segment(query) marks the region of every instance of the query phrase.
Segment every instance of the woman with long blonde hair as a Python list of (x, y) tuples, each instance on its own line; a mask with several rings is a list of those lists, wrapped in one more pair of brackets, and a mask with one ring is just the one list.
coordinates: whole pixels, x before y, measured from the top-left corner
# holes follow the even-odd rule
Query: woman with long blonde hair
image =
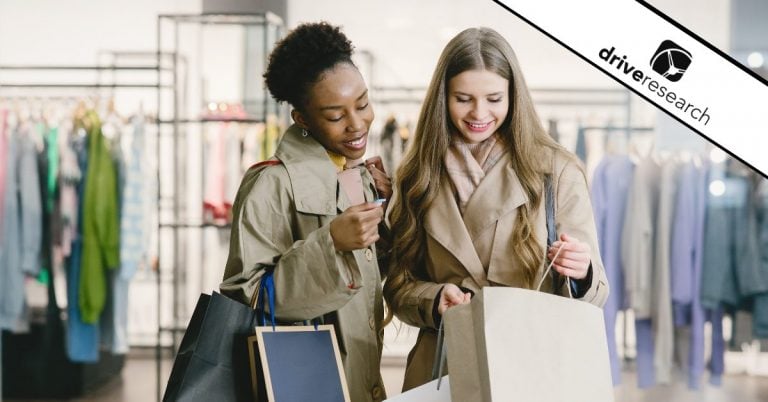
[[(578, 160), (554, 141), (542, 127), (515, 55), (509, 43), (498, 33), (488, 28), (471, 28), (462, 32), (450, 41), (442, 52), (428, 90), (410, 146), (395, 176), (395, 193), (389, 217), (394, 241), (389, 273), (383, 289), (389, 308), (389, 319), (393, 313), (403, 322), (420, 328), (417, 343), (409, 354), (403, 389), (407, 390), (430, 381), (436, 341), (436, 329), (445, 310), (455, 305), (468, 303), (473, 294), (486, 286), (505, 286), (532, 288), (543, 278), (546, 259), (555, 258), (553, 278), (544, 281), (543, 291), (567, 295), (569, 286), (574, 297), (602, 307), (608, 295), (608, 285), (598, 250), (597, 238), (585, 175)], [(544, 200), (547, 175), (554, 188), (555, 221), (558, 238), (548, 249)], [(570, 285), (565, 285), (564, 276), (571, 278)]]

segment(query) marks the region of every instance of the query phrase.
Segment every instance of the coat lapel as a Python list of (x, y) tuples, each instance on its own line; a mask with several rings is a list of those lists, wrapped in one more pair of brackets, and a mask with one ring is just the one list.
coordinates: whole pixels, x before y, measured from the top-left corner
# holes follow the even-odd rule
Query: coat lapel
[(276, 156), (284, 165), (289, 175), (296, 208), (299, 212), (318, 215), (336, 215), (339, 202), (343, 197), (337, 197), (337, 180), (336, 169), (330, 159), (324, 147), (311, 136), (303, 136), (299, 126), (293, 125), (285, 132), (276, 152)]
[(503, 216), (513, 211), (528, 201), (527, 195), (524, 191), (519, 179), (511, 165), (509, 152), (505, 154), (499, 161), (485, 176), (467, 203), (464, 218), (466, 228), (471, 238), (477, 238), (481, 232), (497, 221)]
[(436, 198), (426, 215), (425, 226), (426, 232), (456, 258), (468, 272), (474, 281), (481, 287), (489, 285), (487, 274), (477, 253), (473, 240), (479, 238), (482, 232), (494, 224), (502, 217), (514, 211), (529, 200), (518, 178), (511, 165), (509, 154), (505, 154), (499, 162), (488, 173), (482, 181), (469, 201), (463, 219), (460, 213), (449, 180), (444, 180)]
[(471, 239), (464, 224), (454, 197), (449, 180), (445, 178), (442, 182), (436, 198), (426, 214), (425, 219), (425, 230), (432, 237), (457, 259), (480, 287), (488, 285), (485, 271), (475, 250)]

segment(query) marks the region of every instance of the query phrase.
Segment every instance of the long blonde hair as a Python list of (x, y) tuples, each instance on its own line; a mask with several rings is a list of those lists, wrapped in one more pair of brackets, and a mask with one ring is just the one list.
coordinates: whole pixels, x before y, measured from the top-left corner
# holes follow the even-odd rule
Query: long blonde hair
[(511, 240), (524, 268), (527, 287), (531, 287), (537, 271), (543, 260), (544, 253), (535, 237), (533, 214), (542, 202), (544, 175), (551, 173), (551, 154), (562, 149), (545, 131), (537, 115), (515, 54), (508, 42), (494, 30), (487, 28), (470, 28), (460, 33), (447, 44), (440, 57), (425, 98), (411, 143), (395, 176), (395, 188), (399, 198), (392, 206), (390, 218), (393, 240), (391, 263), (383, 293), (389, 307), (386, 322), (390, 321), (393, 313), (400, 310), (398, 295), (412, 286), (414, 280), (429, 280), (425, 263), (426, 236), (422, 223), (446, 176), (444, 158), (449, 146), (451, 134), (456, 130), (449, 118), (447, 90), (450, 79), (463, 72), (471, 70), (485, 70), (495, 73), (509, 81), (509, 110), (505, 122), (500, 126), (498, 133), (511, 157), (511, 163), (530, 201), (519, 208)]

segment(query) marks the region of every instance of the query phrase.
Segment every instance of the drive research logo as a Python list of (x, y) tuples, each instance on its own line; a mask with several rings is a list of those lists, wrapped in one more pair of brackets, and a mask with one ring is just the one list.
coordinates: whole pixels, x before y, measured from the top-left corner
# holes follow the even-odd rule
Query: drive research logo
[(650, 64), (653, 70), (672, 82), (676, 82), (680, 80), (691, 63), (692, 56), (689, 52), (670, 40), (664, 40), (659, 46), (651, 60)]
[[(627, 78), (625, 82), (629, 84), (630, 79), (636, 81), (646, 93), (662, 99), (682, 112), (689, 115), (692, 119), (706, 126), (711, 118), (709, 108), (705, 105), (701, 105), (680, 93), (675, 92), (672, 87), (665, 86), (663, 82), (656, 81), (653, 76), (637, 67), (628, 59), (627, 55), (621, 55), (614, 45), (599, 50), (598, 57), (619, 73), (623, 73)], [(651, 62), (653, 69), (670, 81), (678, 81), (690, 64), (690, 54), (670, 41), (663, 41)], [(685, 55), (684, 63), (678, 60), (676, 53)], [(657, 65), (663, 68), (661, 72), (657, 69)]]

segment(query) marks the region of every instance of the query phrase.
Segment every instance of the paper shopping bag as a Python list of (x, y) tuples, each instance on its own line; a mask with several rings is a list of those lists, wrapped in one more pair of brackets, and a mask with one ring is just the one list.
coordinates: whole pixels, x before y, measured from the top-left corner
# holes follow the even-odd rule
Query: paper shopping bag
[[(441, 381), (437, 379), (412, 389), (388, 399), (384, 402), (451, 402), (450, 388), (448, 376), (444, 376)], [(438, 386), (438, 382), (440, 382), (439, 389)]]
[(351, 402), (336, 335), (333, 325), (277, 325), (275, 318), (275, 293), (273, 271), (265, 273), (261, 281), (256, 302), (257, 320), (259, 325), (255, 329), (255, 335), (249, 337), (249, 355), (251, 366), (253, 393), (259, 401), (264, 400), (275, 402)]
[(350, 398), (333, 325), (321, 325), (311, 326), (296, 326), (256, 327), (256, 334), (250, 338), (251, 366), (256, 375), (262, 375), (268, 401), (291, 402), (315, 401), (320, 402), (349, 402)]
[(198, 401), (245, 402), (253, 400), (250, 383), (246, 339), (251, 334), (256, 323), (256, 314), (252, 308), (213, 291), (213, 295), (201, 294), (176, 356), (164, 396), (162, 401), (177, 401), (194, 402)]
[(612, 402), (614, 399), (602, 309), (585, 302), (527, 289), (500, 287), (486, 287), (473, 298), (470, 304), (453, 307), (447, 310), (444, 316), (448, 366), (451, 380), (451, 395), (453, 401), (544, 402)]

